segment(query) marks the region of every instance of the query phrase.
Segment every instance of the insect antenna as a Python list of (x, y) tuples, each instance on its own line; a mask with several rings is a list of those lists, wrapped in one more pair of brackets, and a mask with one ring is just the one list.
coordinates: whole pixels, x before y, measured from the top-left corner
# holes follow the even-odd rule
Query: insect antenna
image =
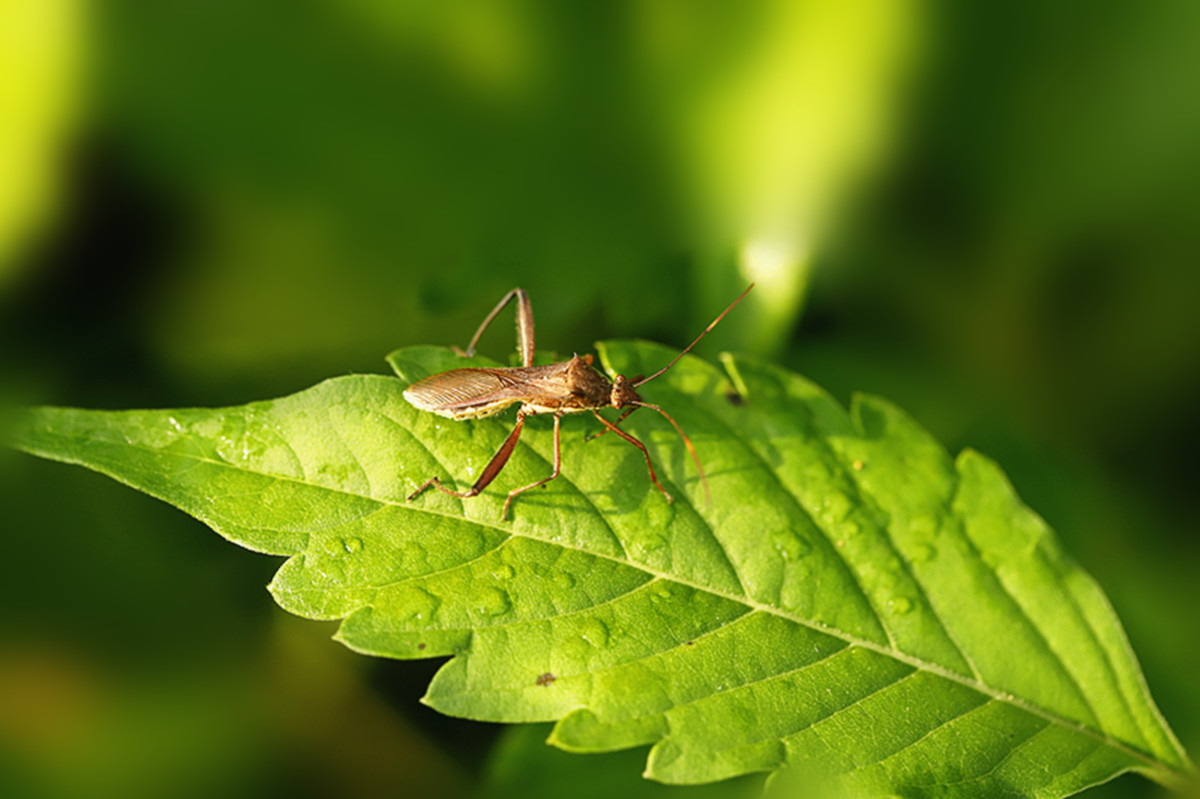
[(657, 411), (669, 421), (682, 438), (691, 457), (697, 468), (705, 493), (706, 505), (711, 506), (711, 494), (706, 475), (693, 444), (677, 422), (664, 410), (659, 406), (649, 403), (638, 401), (631, 404)]
[[(661, 369), (648, 377), (642, 377), (632, 382), (633, 387), (637, 387), (656, 378), (667, 371), (698, 343), (708, 333), (722, 320), (724, 316), (738, 304), (756, 284), (752, 283), (718, 316), (714, 319), (698, 337), (665, 366)], [(689, 441), (688, 446), (691, 446)]]

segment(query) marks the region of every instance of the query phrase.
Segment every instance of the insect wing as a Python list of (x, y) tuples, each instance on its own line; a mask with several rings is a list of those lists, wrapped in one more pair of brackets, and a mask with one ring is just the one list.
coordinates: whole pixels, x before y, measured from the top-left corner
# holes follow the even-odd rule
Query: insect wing
[(433, 375), (410, 385), (403, 393), (406, 400), (416, 408), (455, 419), (479, 418), (492, 415), (512, 404), (524, 400), (528, 395), (528, 389), (524, 386), (518, 369), (476, 368), (461, 368)]

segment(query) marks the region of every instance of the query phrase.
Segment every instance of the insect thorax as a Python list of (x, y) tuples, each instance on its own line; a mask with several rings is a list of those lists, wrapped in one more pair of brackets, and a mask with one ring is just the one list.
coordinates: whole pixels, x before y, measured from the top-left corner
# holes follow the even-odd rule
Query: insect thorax
[(567, 362), (564, 377), (569, 396), (563, 404), (563, 411), (582, 411), (604, 407), (608, 405), (611, 388), (611, 382), (581, 357), (575, 355)]

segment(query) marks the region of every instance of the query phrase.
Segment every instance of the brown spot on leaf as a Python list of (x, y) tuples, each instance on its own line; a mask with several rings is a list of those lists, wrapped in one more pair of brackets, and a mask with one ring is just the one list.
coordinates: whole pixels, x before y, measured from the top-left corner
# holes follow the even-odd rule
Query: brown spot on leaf
[(740, 407), (747, 404), (747, 399), (735, 390), (731, 390), (725, 393), (726, 400), (732, 405), (736, 407)]
[(554, 674), (548, 672), (538, 675), (535, 683), (539, 686), (546, 687), (558, 679)]

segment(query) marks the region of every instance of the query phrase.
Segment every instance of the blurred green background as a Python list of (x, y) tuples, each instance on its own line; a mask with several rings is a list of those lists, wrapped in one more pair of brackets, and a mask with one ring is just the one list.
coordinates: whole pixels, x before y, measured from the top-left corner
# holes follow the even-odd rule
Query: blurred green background
[[(1190, 751), (1200, 751), (1198, 470), (1200, 369), (1200, 5), (1190, 1), (941, 3), (897, 0), (588, 3), (358, 0), (2, 0), (0, 13), (0, 401), (110, 408), (232, 404), (289, 393), (339, 373), (382, 370), (385, 352), (408, 343), (463, 344), (485, 313), (514, 284), (530, 291), (542, 348), (586, 353), (597, 338), (646, 337), (682, 346), (752, 278), (760, 286), (701, 348), (705, 358), (727, 348), (779, 360), (846, 399), (859, 390), (898, 401), (954, 451), (970, 445), (994, 457), (1112, 598), (1163, 712)], [(438, 664), (370, 661), (327, 641), (333, 627), (287, 617), (263, 590), (278, 562), (233, 548), (196, 521), (95, 475), (0, 450), (0, 504), (5, 518), (0, 578), (0, 795), (17, 797), (400, 796), (636, 796), (640, 754), (581, 758), (541, 749), (540, 734), (439, 717), (416, 702)], [(1094, 797), (1157, 797), (1152, 784), (1129, 775), (1087, 794)], [(672, 788), (648, 795), (745, 796), (747, 781), (695, 794)], [(504, 323), (482, 348), (500, 358), (513, 346)]]

